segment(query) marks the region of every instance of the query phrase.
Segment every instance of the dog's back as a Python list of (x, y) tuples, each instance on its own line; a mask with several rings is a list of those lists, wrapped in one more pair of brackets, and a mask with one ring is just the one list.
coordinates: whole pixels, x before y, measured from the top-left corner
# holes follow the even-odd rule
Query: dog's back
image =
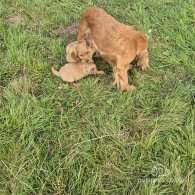
[[(85, 12), (82, 17), (80, 23), (79, 29), (78, 40), (83, 38), (81, 37), (85, 36), (85, 34), (90, 32), (99, 50), (105, 53), (109, 53), (112, 55), (118, 55), (124, 53), (129, 47), (131, 51), (134, 50), (135, 54), (135, 55), (143, 50), (147, 48), (148, 41), (146, 36), (142, 33), (129, 26), (119, 22), (110, 15), (103, 10), (103, 9), (96, 7), (89, 7)], [(131, 48), (134, 47), (133, 49)]]

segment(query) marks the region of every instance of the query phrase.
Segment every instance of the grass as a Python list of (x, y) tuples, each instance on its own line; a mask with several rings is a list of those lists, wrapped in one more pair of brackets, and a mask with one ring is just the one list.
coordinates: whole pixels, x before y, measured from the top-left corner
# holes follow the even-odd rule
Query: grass
[[(17, 0), (13, 1), (4, 0), (0, 1), (0, 194), (123, 194), (195, 194), (195, 178), (194, 174), (195, 152), (194, 120), (195, 114), (194, 103), (195, 99), (195, 54), (195, 29), (194, 25), (195, 17), (194, 1), (190, 0), (158, 0), (121, 1), (113, 0), (74, 0), (70, 1), (62, 0)], [(96, 60), (97, 67), (106, 71), (107, 75), (97, 76), (90, 76), (80, 81), (81, 87), (78, 89), (63, 82), (53, 75), (50, 70), (51, 65), (62, 66), (65, 62), (65, 48), (68, 43), (76, 39), (76, 27), (80, 17), (86, 8), (92, 5), (102, 7), (120, 22), (131, 25), (144, 32), (150, 37), (149, 49), (150, 53), (150, 69), (146, 72), (142, 72), (135, 67), (129, 74), (129, 81), (135, 85), (137, 90), (133, 93), (121, 92), (110, 86), (113, 79), (111, 67), (102, 60)]]

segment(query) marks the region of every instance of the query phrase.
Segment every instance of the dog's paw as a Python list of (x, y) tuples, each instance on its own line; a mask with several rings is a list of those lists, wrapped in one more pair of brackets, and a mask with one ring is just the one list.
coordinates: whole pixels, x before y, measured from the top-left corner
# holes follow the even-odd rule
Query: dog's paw
[(145, 65), (147, 66), (138, 66), (142, 71), (146, 71), (149, 67), (149, 65)]
[(149, 65), (137, 64), (138, 68), (139, 68), (143, 71), (146, 71), (149, 67)]
[(129, 92), (131, 91), (135, 91), (136, 89), (137, 88), (133, 85), (129, 85), (126, 90)]
[(114, 86), (118, 83), (115, 81), (111, 83), (112, 85), (113, 86)]
[(80, 88), (81, 84), (80, 86), (80, 83), (72, 83), (73, 86), (77, 88)]

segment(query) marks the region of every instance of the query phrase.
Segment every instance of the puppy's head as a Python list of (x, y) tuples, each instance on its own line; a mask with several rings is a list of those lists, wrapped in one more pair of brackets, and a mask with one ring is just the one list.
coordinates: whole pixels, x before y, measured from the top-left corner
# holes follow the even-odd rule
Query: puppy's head
[(93, 50), (88, 43), (89, 42), (87, 42), (84, 40), (80, 41), (78, 41), (77, 52), (78, 52), (78, 56), (83, 63), (92, 63), (93, 61), (92, 57), (94, 52)]
[(92, 58), (93, 54), (93, 50), (88, 43), (84, 40), (80, 41), (77, 41), (73, 42), (67, 46), (66, 51), (66, 58), (69, 63), (72, 62), (77, 62), (81, 61), (85, 63), (88, 62), (93, 62)]
[(77, 45), (77, 41), (70, 43), (66, 48), (66, 59), (69, 63), (73, 63), (81, 61), (80, 60), (80, 58), (78, 56)]

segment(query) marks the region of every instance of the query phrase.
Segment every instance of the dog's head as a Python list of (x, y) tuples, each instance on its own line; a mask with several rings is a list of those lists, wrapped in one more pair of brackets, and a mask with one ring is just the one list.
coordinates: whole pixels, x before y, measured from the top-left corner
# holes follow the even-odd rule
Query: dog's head
[(88, 63), (93, 62), (93, 61), (92, 57), (94, 52), (92, 48), (90, 46), (85, 40), (80, 40), (82, 41), (77, 41), (73, 42), (67, 46), (66, 51), (66, 58), (69, 63), (72, 62), (77, 62), (81, 61), (86, 63), (86, 62)]

